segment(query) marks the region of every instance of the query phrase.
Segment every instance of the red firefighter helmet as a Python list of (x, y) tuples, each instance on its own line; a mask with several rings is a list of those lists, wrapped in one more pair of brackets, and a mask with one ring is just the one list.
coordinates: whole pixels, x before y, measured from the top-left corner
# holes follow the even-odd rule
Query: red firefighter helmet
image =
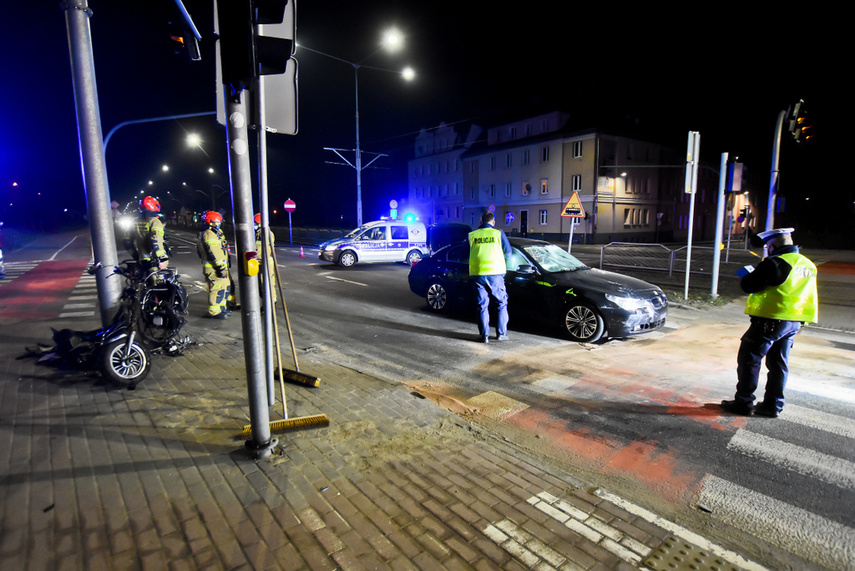
[(161, 208), (159, 201), (155, 198), (151, 196), (145, 196), (140, 202), (140, 209), (152, 212), (160, 212)]
[(260, 213), (256, 213), (258, 214), (255, 214), (254, 219), (255, 224), (260, 225), (261, 223), (261, 217)]
[(218, 225), (222, 223), (223, 219), (222, 215), (217, 212), (213, 211), (206, 211), (202, 216), (202, 220), (204, 224), (211, 225)]

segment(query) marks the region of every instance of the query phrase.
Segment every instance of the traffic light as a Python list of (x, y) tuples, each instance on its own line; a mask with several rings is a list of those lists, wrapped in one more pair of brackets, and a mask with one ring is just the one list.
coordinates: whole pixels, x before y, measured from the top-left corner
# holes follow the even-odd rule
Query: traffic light
[(182, 52), (186, 54), (190, 61), (200, 61), (201, 57), (198, 42), (201, 37), (189, 13), (184, 6), (182, 0), (175, 0), (175, 6), (178, 12), (168, 22), (169, 36), (171, 41), (175, 43), (174, 48), (175, 53), (177, 54)]
[(798, 101), (792, 109), (789, 120), (789, 131), (796, 142), (806, 141), (812, 137), (812, 125), (808, 120), (803, 99)]
[(235, 92), (239, 92), (260, 76), (285, 73), (295, 49), (295, 0), (216, 0), (216, 21), (223, 82), (231, 85)]

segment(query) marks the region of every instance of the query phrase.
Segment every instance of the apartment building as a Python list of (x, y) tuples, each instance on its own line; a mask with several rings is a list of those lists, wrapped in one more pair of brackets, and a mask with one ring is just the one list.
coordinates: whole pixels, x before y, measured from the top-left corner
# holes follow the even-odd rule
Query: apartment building
[[(684, 154), (652, 142), (633, 139), (595, 129), (574, 129), (569, 114), (556, 111), (486, 128), (443, 125), (433, 130), (423, 130), (416, 139), (415, 158), (409, 162), (409, 206), (425, 223), (460, 222), (476, 227), (483, 211), (490, 209), (496, 214), (497, 226), (510, 234), (557, 241), (568, 241), (572, 230), (574, 241), (588, 243), (669, 241), (684, 239), (688, 232), (689, 195), (684, 192)], [(697, 239), (712, 239), (715, 225), (715, 193), (719, 181), (712, 169), (701, 170), (695, 208), (695, 228)], [(574, 192), (587, 216), (581, 219), (561, 216)], [(461, 137), (457, 129), (466, 130), (466, 137)]]

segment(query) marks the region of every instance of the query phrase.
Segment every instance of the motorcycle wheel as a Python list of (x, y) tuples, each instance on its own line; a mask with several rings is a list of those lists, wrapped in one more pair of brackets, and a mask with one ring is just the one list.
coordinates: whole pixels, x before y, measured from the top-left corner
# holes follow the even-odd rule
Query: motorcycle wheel
[(131, 390), (149, 374), (151, 366), (151, 358), (147, 349), (138, 343), (133, 343), (128, 351), (127, 339), (120, 339), (107, 344), (103, 349), (99, 359), (99, 368), (103, 376), (118, 385)]

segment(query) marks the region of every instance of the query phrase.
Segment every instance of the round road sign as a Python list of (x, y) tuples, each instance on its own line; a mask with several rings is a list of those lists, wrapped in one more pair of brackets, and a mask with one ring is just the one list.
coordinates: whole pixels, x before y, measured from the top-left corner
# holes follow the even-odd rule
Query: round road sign
[(289, 199), (285, 201), (284, 205), (283, 205), (285, 210), (290, 213), (296, 210), (296, 206), (295, 202)]

